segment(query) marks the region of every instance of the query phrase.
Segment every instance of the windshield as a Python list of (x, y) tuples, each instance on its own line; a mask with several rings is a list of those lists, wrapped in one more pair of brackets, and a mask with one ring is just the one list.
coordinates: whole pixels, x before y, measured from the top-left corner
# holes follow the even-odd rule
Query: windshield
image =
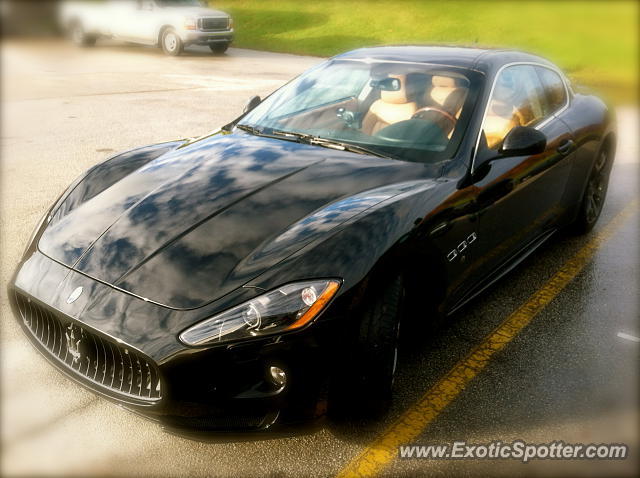
[(256, 134), (295, 135), (302, 140), (311, 138), (329, 140), (358, 147), (362, 150), (397, 159), (425, 162), (433, 162), (448, 158), (454, 153), (464, 132), (475, 99), (479, 81), (478, 74), (466, 69), (418, 63), (392, 62), (371, 62), (335, 59), (324, 63), (310, 70), (278, 90), (240, 120), (239, 126)]

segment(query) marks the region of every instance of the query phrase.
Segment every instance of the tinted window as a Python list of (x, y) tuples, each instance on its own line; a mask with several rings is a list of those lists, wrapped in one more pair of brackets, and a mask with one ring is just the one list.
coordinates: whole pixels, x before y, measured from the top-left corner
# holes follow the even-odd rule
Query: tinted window
[(566, 93), (563, 81), (557, 73), (547, 68), (541, 67), (536, 67), (536, 69), (543, 85), (547, 111), (546, 114), (550, 114), (556, 111), (565, 105), (566, 101)]
[(469, 120), (480, 81), (479, 75), (461, 68), (438, 66), (423, 63), (374, 61), (359, 61), (332, 59), (308, 71), (286, 85), (267, 98), (241, 120), (239, 126), (250, 126), (254, 133), (287, 137), (310, 136), (361, 147), (390, 158), (429, 163), (449, 159), (459, 144)]
[(546, 116), (546, 104), (542, 86), (533, 66), (529, 65), (516, 65), (504, 69), (497, 78), (484, 121), (483, 128), (488, 146), (496, 149), (510, 130), (517, 126), (535, 126), (540, 120)]

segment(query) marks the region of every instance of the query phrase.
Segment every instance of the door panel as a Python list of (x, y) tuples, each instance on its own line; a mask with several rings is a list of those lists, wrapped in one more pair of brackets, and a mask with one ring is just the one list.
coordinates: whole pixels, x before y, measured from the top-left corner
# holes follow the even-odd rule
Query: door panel
[(156, 39), (157, 20), (160, 15), (157, 5), (151, 0), (143, 0), (142, 4), (142, 8), (137, 10), (136, 15), (136, 28), (134, 32), (136, 40), (142, 43), (154, 43)]
[[(428, 267), (419, 281), (425, 289), (420, 291), (421, 296), (440, 304), (440, 312), (445, 312), (458, 300), (477, 268), (477, 258), (476, 247), (478, 240), (478, 220), (474, 210), (475, 192), (473, 188), (458, 189), (456, 180), (442, 183), (439, 187), (442, 195), (438, 194), (439, 205), (434, 208), (432, 204), (427, 204), (426, 208), (431, 210), (419, 226), (419, 247), (422, 254), (429, 254)], [(434, 291), (438, 291), (439, 296), (433, 297)]]
[(138, 6), (138, 1), (122, 1), (120, 2), (111, 2), (113, 15), (112, 22), (112, 32), (114, 36), (120, 39), (132, 39), (137, 24)]
[[(496, 81), (495, 97), (491, 99), (488, 114), (502, 118), (504, 122), (494, 121), (490, 125), (512, 123), (518, 125), (535, 127), (547, 137), (546, 150), (540, 154), (497, 159), (490, 164), (485, 176), (472, 185), (478, 189), (477, 212), (479, 219), (478, 252), (482, 257), (477, 279), (486, 276), (507, 263), (522, 252), (523, 248), (555, 226), (558, 219), (563, 213), (563, 196), (569, 176), (574, 149), (572, 133), (564, 122), (550, 114), (550, 106), (545, 97), (542, 85), (532, 66), (520, 65), (504, 69), (510, 76), (503, 83), (499, 75)], [(496, 152), (509, 129), (490, 131), (493, 140), (492, 149)], [(495, 101), (499, 107), (492, 111), (491, 101)]]
[(555, 120), (541, 130), (548, 135), (548, 146), (543, 154), (500, 159), (492, 163), (488, 174), (474, 185), (480, 190), (478, 196), (478, 213), (480, 225), (479, 249), (484, 257), (484, 272), (488, 273), (506, 261), (528, 243), (553, 226), (562, 213), (561, 201), (570, 170), (567, 158), (557, 151), (557, 147), (571, 138), (570, 132), (562, 122)]

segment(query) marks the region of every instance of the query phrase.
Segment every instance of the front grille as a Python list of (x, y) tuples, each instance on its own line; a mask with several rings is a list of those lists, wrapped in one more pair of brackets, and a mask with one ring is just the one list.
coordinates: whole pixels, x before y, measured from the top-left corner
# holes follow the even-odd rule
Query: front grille
[(200, 24), (199, 26), (201, 31), (214, 31), (227, 30), (229, 22), (228, 18), (224, 17), (220, 18), (203, 18), (199, 20)]
[(41, 345), (61, 368), (80, 376), (87, 380), (99, 390), (104, 391), (113, 396), (152, 402), (160, 400), (162, 396), (160, 375), (154, 363), (138, 352), (124, 345), (100, 336), (86, 327), (76, 323), (61, 314), (54, 313), (29, 298), (16, 293), (16, 304), (25, 325), (34, 340)]

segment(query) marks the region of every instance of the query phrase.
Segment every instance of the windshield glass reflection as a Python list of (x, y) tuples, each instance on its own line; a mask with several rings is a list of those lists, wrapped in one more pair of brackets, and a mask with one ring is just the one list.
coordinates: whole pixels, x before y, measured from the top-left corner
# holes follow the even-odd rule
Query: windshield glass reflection
[(406, 62), (372, 62), (335, 59), (322, 64), (308, 71), (266, 99), (240, 121), (238, 126), (256, 134), (266, 134), (331, 147), (336, 145), (317, 142), (319, 138), (366, 148), (372, 153), (398, 159), (425, 162), (441, 160), (454, 151), (466, 127), (467, 111), (471, 109), (477, 82), (472, 73), (465, 69)]

